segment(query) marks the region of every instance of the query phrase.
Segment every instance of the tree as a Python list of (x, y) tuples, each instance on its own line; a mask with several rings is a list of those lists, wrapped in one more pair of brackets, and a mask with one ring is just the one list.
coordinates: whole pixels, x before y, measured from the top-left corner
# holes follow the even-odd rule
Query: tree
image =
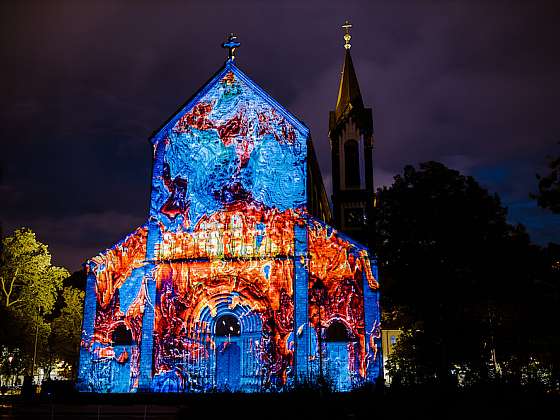
[(63, 281), (69, 274), (67, 269), (51, 265), (51, 256), (46, 245), (36, 240), (36, 235), (29, 229), (23, 228), (17, 230), (10, 236), (3, 239), (0, 257), (0, 311), (10, 319), (14, 324), (8, 325), (2, 323), (3, 332), (0, 336), (5, 340), (14, 340), (10, 344), (23, 347), (29, 371), (37, 356), (41, 356), (43, 350), (47, 348), (47, 342), (50, 331), (50, 327), (47, 317), (53, 312), (59, 291), (62, 287)]
[[(500, 339), (500, 332), (506, 332), (517, 316), (516, 311), (524, 302), (522, 291), (532, 288), (534, 256), (538, 254), (538, 249), (530, 244), (529, 238), (522, 226), (510, 226), (506, 220), (506, 210), (496, 195), (491, 195), (473, 179), (436, 162), (420, 163), (419, 169), (409, 166), (404, 168), (403, 174), (396, 176), (393, 185), (379, 189), (377, 195), (376, 234), (374, 241), (384, 284), (384, 311), (392, 311), (397, 308), (401, 318), (401, 327), (407, 331), (402, 341), (403, 345), (414, 346), (414, 364), (420, 381), (432, 379), (441, 384), (453, 383), (456, 376), (451, 373), (460, 367), (465, 368), (481, 381), (487, 381), (501, 374), (501, 360), (514, 351), (517, 338), (509, 340)], [(410, 353), (410, 347), (399, 352), (403, 358)]]
[(50, 347), (55, 359), (60, 360), (64, 362), (69, 371), (69, 376), (73, 377), (77, 364), (77, 358), (81, 335), (84, 291), (68, 286), (63, 289), (62, 295), (64, 303), (59, 316), (54, 319), (52, 323), (52, 333), (50, 339)]
[(537, 174), (539, 193), (531, 196), (537, 199), (538, 205), (555, 213), (560, 214), (560, 156), (557, 157), (549, 159), (548, 167), (550, 171), (548, 175), (542, 176)]

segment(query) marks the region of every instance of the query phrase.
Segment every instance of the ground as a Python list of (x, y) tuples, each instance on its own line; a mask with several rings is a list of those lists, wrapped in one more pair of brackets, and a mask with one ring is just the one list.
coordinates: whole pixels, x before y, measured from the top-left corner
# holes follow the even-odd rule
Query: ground
[(421, 419), (426, 418), (435, 419), (536, 418), (556, 411), (560, 405), (560, 395), (550, 395), (510, 389), (494, 388), (452, 392), (434, 388), (422, 388), (410, 390), (377, 392), (372, 390), (334, 394), (312, 390), (301, 390), (296, 392), (280, 394), (222, 394), (190, 395), (73, 395), (54, 401), (26, 403), (19, 399), (2, 399), (0, 405), (0, 419), (162, 419), (269, 419), (273, 418), (294, 419)]

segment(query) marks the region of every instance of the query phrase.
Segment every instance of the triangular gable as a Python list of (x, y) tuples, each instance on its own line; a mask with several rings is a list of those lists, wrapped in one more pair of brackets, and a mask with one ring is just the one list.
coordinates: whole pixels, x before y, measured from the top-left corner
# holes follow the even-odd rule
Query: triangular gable
[(262, 99), (272, 107), (306, 138), (309, 134), (309, 130), (306, 125), (292, 114), (269, 95), (259, 86), (254, 82), (231, 61), (227, 61), (223, 67), (192, 97), (184, 104), (158, 129), (150, 136), (150, 141), (154, 144), (164, 137), (168, 131), (206, 95), (216, 84), (220, 82), (227, 73), (231, 71), (238, 78), (247, 85)]
[(369, 255), (369, 248), (353, 239), (344, 233), (327, 224), (327, 223), (320, 219), (309, 215), (308, 220), (309, 228), (312, 228), (314, 224), (319, 226), (328, 231), (329, 235), (332, 233), (333, 234), (346, 242), (347, 242), (358, 250), (367, 252), (370, 258), (374, 257), (373, 255)]
[[(377, 272), (375, 268), (375, 256), (370, 255), (368, 248), (353, 240), (349, 237), (333, 228), (321, 220), (314, 217), (307, 217), (309, 264), (309, 273), (316, 275), (319, 279), (332, 285), (345, 276), (354, 275), (352, 271), (359, 267), (364, 279), (373, 291), (380, 287), (377, 278)], [(352, 254), (353, 262), (349, 261)]]
[[(106, 249), (95, 256), (87, 260), (84, 264), (87, 270), (98, 269), (102, 271), (108, 269), (115, 270), (117, 264), (121, 265), (126, 262), (127, 258), (135, 261), (135, 267), (141, 262), (145, 260), (145, 252), (148, 229), (148, 223), (146, 222), (117, 242), (109, 248)], [(112, 259), (116, 262), (111, 264)]]

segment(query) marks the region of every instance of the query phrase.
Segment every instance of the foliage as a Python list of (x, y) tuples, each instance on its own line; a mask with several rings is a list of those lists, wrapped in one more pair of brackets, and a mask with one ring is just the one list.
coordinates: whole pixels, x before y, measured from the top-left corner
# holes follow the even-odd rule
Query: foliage
[(36, 240), (35, 234), (28, 228), (18, 229), (10, 236), (3, 239), (0, 257), (0, 310), (2, 315), (9, 319), (10, 323), (3, 322), (2, 329), (0, 336), (4, 344), (11, 348), (20, 348), (29, 368), (31, 364), (35, 348), (35, 340), (37, 336), (37, 350), (39, 359), (43, 358), (48, 347), (48, 338), (51, 332), (51, 328), (48, 317), (54, 310), (59, 292), (63, 285), (64, 278), (68, 276), (68, 271), (64, 268), (53, 266), (51, 262), (51, 256), (46, 245)]
[(15, 231), (13, 235), (5, 238), (2, 242), (3, 248), (0, 257), (0, 279), (2, 304), (5, 308), (12, 309), (26, 316), (48, 315), (54, 308), (58, 292), (62, 285), (63, 279), (69, 275), (66, 269), (51, 265), (51, 256), (46, 245), (37, 241), (34, 233), (29, 229), (22, 228)]
[(58, 360), (65, 361), (66, 366), (71, 372), (75, 372), (78, 351), (81, 335), (81, 330), (83, 307), (84, 291), (68, 286), (63, 289), (62, 296), (64, 301), (64, 305), (59, 316), (52, 321), (52, 333), (50, 339), (50, 347)]
[[(457, 380), (480, 382), (494, 381), (503, 374), (502, 363), (515, 357), (519, 362), (515, 369), (518, 377), (532, 355), (544, 354), (551, 349), (540, 350), (535, 346), (536, 338), (530, 333), (537, 328), (552, 327), (550, 317), (536, 318), (535, 313), (545, 314), (527, 296), (540, 297), (539, 284), (545, 283), (557, 291), (559, 286), (545, 281), (550, 271), (549, 260), (543, 256), (543, 250), (531, 244), (523, 226), (510, 226), (506, 220), (506, 211), (497, 196), (491, 195), (473, 179), (436, 162), (426, 162), (417, 169), (408, 165), (402, 174), (396, 176), (392, 186), (378, 190), (375, 246), (384, 283), (384, 311), (391, 313), (393, 325), (406, 330), (388, 367), (395, 373), (399, 372), (399, 381), (409, 384), (424, 383), (434, 380), (441, 384), (457, 384)], [(553, 294), (546, 304), (553, 305)]]
[(414, 330), (409, 328), (404, 330), (398, 339), (392, 355), (388, 359), (386, 363), (386, 368), (392, 379), (393, 387), (416, 385), (422, 383), (432, 382), (433, 376), (435, 369), (432, 365), (433, 358), (430, 353), (430, 347), (423, 340), (425, 337), (420, 330)]
[(550, 158), (548, 164), (549, 172), (546, 176), (537, 175), (539, 193), (531, 196), (537, 199), (538, 205), (551, 211), (557, 214), (560, 214), (560, 156), (554, 158)]

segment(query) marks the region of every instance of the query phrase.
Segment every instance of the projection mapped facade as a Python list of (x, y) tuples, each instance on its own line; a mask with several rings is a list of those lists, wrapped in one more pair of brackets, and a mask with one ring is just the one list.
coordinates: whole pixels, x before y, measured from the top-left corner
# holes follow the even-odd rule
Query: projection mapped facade
[(308, 199), (310, 192), (326, 197), (318, 173), (311, 174), (310, 159), (314, 160), (308, 129), (237, 68), (230, 49), (230, 58), (218, 73), (152, 137), (154, 154), (150, 213), (147, 222), (111, 248), (85, 263), (88, 275), (80, 356), (78, 389), (91, 392), (200, 392), (223, 390), (258, 392), (287, 390), (299, 381), (316, 380), (321, 372), (340, 391), (375, 380), (381, 373), (379, 297), (376, 266), (366, 248), (330, 227), (313, 214), (322, 214), (316, 200)]

